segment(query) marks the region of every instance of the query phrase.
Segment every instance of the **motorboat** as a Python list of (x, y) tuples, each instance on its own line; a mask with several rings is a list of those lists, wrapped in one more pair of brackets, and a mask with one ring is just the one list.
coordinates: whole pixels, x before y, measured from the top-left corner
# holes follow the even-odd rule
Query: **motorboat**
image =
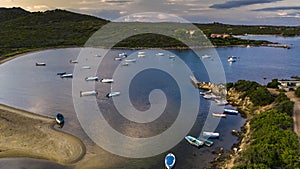
[(164, 56), (164, 53), (160, 53), (162, 52), (155, 54), (158, 56)]
[(175, 57), (176, 56), (173, 55), (169, 56), (169, 59), (175, 59)]
[(124, 66), (129, 66), (129, 63), (127, 62), (125, 62), (120, 65)]
[(66, 74), (66, 72), (58, 72), (57, 75), (61, 76), (62, 75)]
[(205, 96), (203, 95), (210, 94), (211, 94), (211, 91), (200, 91), (199, 94)]
[(89, 66), (82, 66), (82, 69), (91, 69), (91, 67)]
[(231, 62), (236, 62), (237, 61), (237, 57), (235, 56), (228, 56), (228, 62), (233, 63)]
[(176, 160), (175, 155), (172, 153), (168, 153), (165, 158), (165, 167), (168, 169), (172, 169), (174, 167)]
[(146, 53), (142, 51), (141, 51), (137, 53), (139, 54), (137, 55), (144, 55)]
[(202, 59), (206, 59), (211, 58), (211, 56), (206, 54), (201, 56)]
[(213, 101), (215, 101), (217, 105), (227, 105), (228, 103), (228, 101), (224, 99), (216, 99)]
[(120, 53), (119, 56), (121, 58), (126, 58), (127, 56), (128, 55), (124, 52), (122, 53)]
[(94, 55), (97, 57), (103, 57), (99, 54)]
[(208, 138), (219, 138), (219, 133), (212, 132), (208, 132), (204, 131), (203, 133), (203, 137)]
[(64, 124), (64, 118), (63, 114), (59, 113), (55, 116), (57, 117), (55, 119), (57, 126), (58, 124), (59, 128), (62, 128)]
[(36, 62), (36, 66), (46, 66), (46, 63), (40, 62)]
[(227, 115), (223, 113), (212, 113), (213, 116), (216, 117), (226, 118)]
[(117, 57), (113, 59), (116, 61), (121, 61), (123, 59), (119, 57)]
[(143, 54), (138, 54), (138, 58), (142, 58), (146, 56)]
[(59, 77), (63, 78), (73, 78), (73, 74), (64, 74)]
[(88, 81), (98, 81), (100, 79), (96, 76), (89, 76), (91, 77), (86, 77), (85, 80)]
[(120, 92), (112, 92), (110, 93), (109, 93), (105, 96), (109, 98), (112, 97), (119, 96), (120, 94)]
[(98, 92), (96, 91), (80, 91), (80, 97), (85, 96), (94, 96), (98, 94)]
[(79, 62), (76, 60), (70, 60), (69, 62), (73, 64), (77, 64)]
[(212, 93), (208, 93), (210, 94), (206, 94), (202, 97), (205, 99), (211, 100), (214, 99), (221, 99), (221, 96), (218, 96)]
[(210, 147), (215, 143), (213, 141), (200, 137), (197, 139), (204, 142), (204, 146), (205, 145), (209, 147)]
[(112, 79), (102, 79), (101, 82), (104, 83), (113, 83), (115, 81)]
[(204, 142), (199, 140), (194, 137), (190, 136), (186, 136), (185, 139), (187, 142), (194, 146), (199, 147), (203, 145), (204, 143)]
[(126, 59), (125, 62), (136, 62), (138, 60), (136, 59)]
[(238, 110), (231, 109), (225, 108), (224, 111), (224, 113), (229, 114), (237, 115), (239, 113)]

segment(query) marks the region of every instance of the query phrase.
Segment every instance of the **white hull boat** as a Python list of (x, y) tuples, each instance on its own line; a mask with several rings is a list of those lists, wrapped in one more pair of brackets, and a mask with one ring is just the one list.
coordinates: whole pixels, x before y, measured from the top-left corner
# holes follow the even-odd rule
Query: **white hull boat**
[(219, 133), (209, 132), (203, 132), (203, 137), (208, 138), (218, 138), (219, 137)]
[(187, 142), (194, 146), (199, 147), (203, 145), (204, 143), (204, 142), (197, 139), (191, 136), (186, 136), (185, 139)]
[(115, 81), (112, 79), (102, 79), (101, 82), (104, 83), (113, 83)]
[(94, 96), (98, 94), (98, 92), (96, 91), (80, 91), (80, 97), (87, 96)]
[(73, 74), (65, 74), (63, 75), (59, 76), (62, 78), (73, 78)]
[(112, 92), (110, 93), (109, 93), (105, 96), (109, 98), (112, 97), (119, 96), (120, 94), (120, 92)]
[(92, 76), (90, 77), (86, 77), (85, 80), (88, 81), (98, 81), (100, 79), (96, 76)]

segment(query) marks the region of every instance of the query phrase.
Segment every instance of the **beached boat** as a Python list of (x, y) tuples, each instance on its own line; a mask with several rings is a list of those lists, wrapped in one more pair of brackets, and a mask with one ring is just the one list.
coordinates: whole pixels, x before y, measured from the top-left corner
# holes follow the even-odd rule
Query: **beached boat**
[(113, 83), (115, 81), (112, 79), (102, 79), (101, 82), (104, 83)]
[(105, 96), (109, 98), (112, 97), (119, 96), (120, 94), (120, 92), (112, 92), (110, 93), (109, 93)]
[(80, 91), (80, 97), (85, 96), (94, 96), (98, 94), (98, 92), (96, 91)]
[(186, 136), (185, 139), (187, 142), (194, 146), (199, 147), (203, 145), (204, 143), (204, 142), (197, 139), (191, 136)]
[(70, 60), (69, 62), (73, 64), (77, 64), (79, 62), (76, 60)]
[(73, 74), (64, 74), (59, 77), (63, 78), (73, 78)]
[(208, 132), (204, 131), (203, 133), (203, 137), (204, 137), (207, 138), (205, 137), (210, 138), (219, 138), (219, 133), (212, 132)]
[(62, 75), (66, 74), (66, 72), (58, 72), (57, 75), (61, 76)]
[(219, 117), (226, 118), (227, 115), (223, 113), (213, 113), (211, 114), (215, 117)]
[(214, 143), (213, 141), (203, 138), (200, 137), (197, 139), (204, 142), (204, 145), (209, 146), (207, 147), (211, 147)]
[(228, 62), (232, 62), (230, 63), (235, 62), (237, 61), (237, 57), (235, 56), (228, 56), (228, 60), (227, 58)]
[(36, 66), (46, 66), (46, 63), (40, 62), (36, 62)]
[(174, 167), (176, 160), (175, 155), (171, 153), (168, 153), (165, 158), (165, 167), (168, 169), (172, 169)]
[(100, 79), (96, 76), (89, 76), (91, 77), (86, 77), (85, 80), (88, 81), (98, 81)]
[(64, 124), (64, 116), (60, 113), (59, 112), (56, 116), (55, 120), (57, 124), (60, 128), (62, 128)]
[(238, 110), (230, 109), (226, 109), (228, 108), (224, 109), (224, 113), (229, 114), (237, 115), (239, 113)]

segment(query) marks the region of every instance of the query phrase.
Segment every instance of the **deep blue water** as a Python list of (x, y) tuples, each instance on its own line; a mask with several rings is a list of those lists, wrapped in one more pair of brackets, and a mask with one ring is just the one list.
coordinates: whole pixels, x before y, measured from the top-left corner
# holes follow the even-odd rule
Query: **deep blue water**
[[(37, 52), (26, 55), (0, 65), (0, 102), (12, 106), (40, 114), (53, 117), (59, 112), (63, 112), (66, 119), (66, 124), (62, 130), (71, 133), (83, 140), (86, 146), (88, 152), (93, 152), (101, 158), (101, 156), (111, 157), (115, 159), (113, 155), (96, 146), (87, 136), (80, 126), (74, 108), (72, 98), (72, 79), (62, 79), (55, 74), (64, 71), (72, 73), (75, 65), (70, 64), (69, 60), (76, 59), (80, 52), (80, 49), (76, 49), (60, 49)], [(280, 42), (284, 44), (292, 44), (293, 48), (289, 49), (265, 47), (259, 47), (245, 48), (241, 47), (223, 48), (217, 48), (216, 51), (222, 63), (221, 67), (212, 67), (212, 71), (219, 71), (223, 68), (225, 72), (226, 82), (234, 82), (240, 79), (252, 80), (260, 83), (265, 84), (275, 78), (281, 79), (296, 75), (300, 76), (300, 37), (287, 38), (268, 36), (249, 36), (245, 38), (251, 38), (268, 40)], [(166, 109), (160, 118), (148, 124), (133, 123), (123, 118), (114, 108), (112, 101), (104, 97), (111, 89), (111, 85), (96, 83), (96, 89), (100, 92), (97, 98), (100, 109), (105, 110), (106, 114), (103, 115), (110, 125), (123, 134), (127, 134), (134, 137), (149, 137), (162, 132), (169, 127), (176, 118), (178, 109), (180, 107), (181, 95), (178, 91), (178, 86), (172, 77), (154, 69), (140, 73), (134, 79), (129, 89), (133, 106), (137, 109), (143, 111), (149, 109), (149, 93), (154, 89), (161, 89), (166, 95), (168, 100)], [(228, 151), (237, 138), (231, 135), (230, 131), (234, 129), (238, 129), (243, 125), (245, 120), (238, 116), (230, 116), (221, 120), (216, 131), (221, 133), (220, 139), (215, 141), (215, 146), (208, 148), (206, 147), (199, 149), (190, 146), (183, 140), (175, 147), (171, 150), (176, 156), (177, 161), (176, 168), (202, 168), (208, 165), (210, 160), (216, 156), (211, 153), (223, 146)], [(190, 50), (170, 50), (171, 54), (179, 56), (186, 63), (197, 78), (201, 81), (209, 81), (210, 77), (207, 72), (201, 59)], [(137, 51), (128, 50), (124, 51), (113, 50), (105, 57), (106, 61), (101, 66), (98, 71), (97, 75), (106, 78), (112, 77), (113, 69), (120, 64), (112, 59), (119, 53), (124, 52), (134, 55)], [(189, 134), (194, 136), (198, 136), (208, 116), (210, 107), (212, 103), (203, 99), (199, 95), (200, 101), (200, 105), (198, 115), (195, 123)], [(54, 163), (42, 161), (25, 159), (26, 163), (22, 163), (20, 159), (1, 159), (0, 166), (11, 166), (10, 168), (31, 167), (30, 161), (39, 165), (39, 168), (51, 168)], [(161, 154), (161, 161), (155, 161), (150, 163), (148, 168), (162, 168), (165, 154)], [(226, 61), (228, 55), (233, 55), (239, 58), (237, 62), (230, 64)], [(151, 50), (146, 52), (146, 57), (152, 56), (160, 51)], [(211, 49), (205, 49), (198, 51), (201, 56), (211, 52)], [(35, 62), (44, 62), (48, 65), (45, 67), (36, 67)], [(121, 158), (118, 162), (127, 160), (127, 158)], [(170, 64), (176, 65), (176, 59), (173, 64), (170, 59)], [(142, 62), (142, 59), (137, 61), (137, 65)], [(206, 62), (210, 62), (210, 57)], [(13, 166), (11, 161), (15, 161)], [(149, 132), (141, 132), (146, 130)]]

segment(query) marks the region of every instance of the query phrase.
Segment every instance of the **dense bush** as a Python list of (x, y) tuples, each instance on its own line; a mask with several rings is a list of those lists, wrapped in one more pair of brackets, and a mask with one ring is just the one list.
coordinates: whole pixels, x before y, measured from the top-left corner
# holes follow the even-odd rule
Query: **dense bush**
[(271, 83), (270, 81), (267, 85), (268, 88), (273, 88), (278, 89), (278, 85), (279, 85), (278, 79), (273, 79)]
[(298, 97), (300, 97), (300, 88), (297, 88), (295, 91), (295, 95)]

